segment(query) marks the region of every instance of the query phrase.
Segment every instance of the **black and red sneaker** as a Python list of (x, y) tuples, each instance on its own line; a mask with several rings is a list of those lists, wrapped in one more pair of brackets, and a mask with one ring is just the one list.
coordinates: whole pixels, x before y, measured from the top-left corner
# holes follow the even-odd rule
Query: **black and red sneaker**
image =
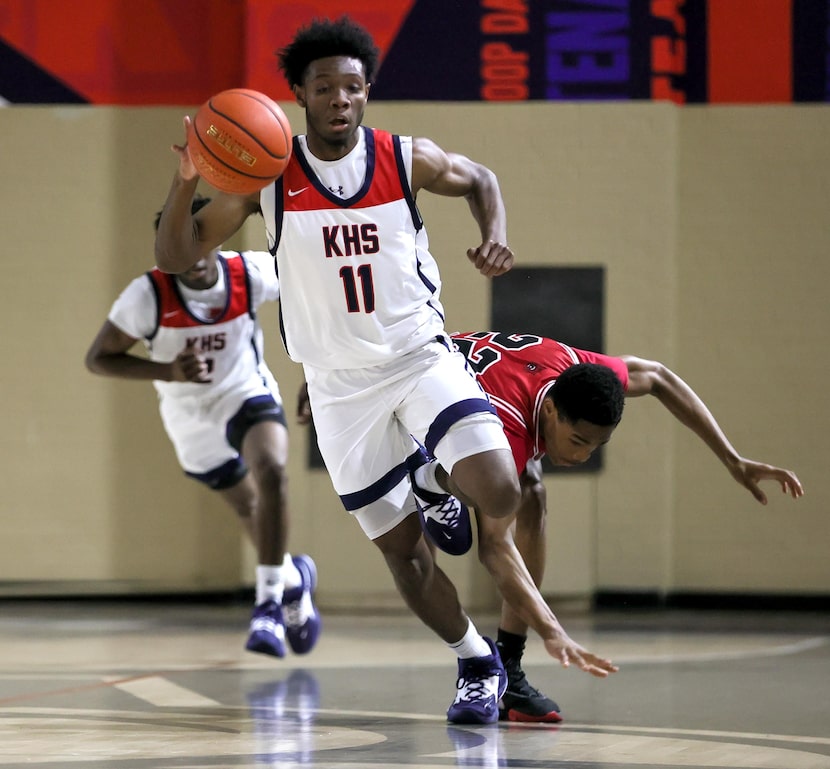
[(560, 709), (556, 702), (540, 692), (527, 681), (526, 675), (522, 668), (520, 659), (508, 659), (504, 661), (508, 679), (507, 687), (499, 705), (499, 721), (557, 723), (562, 721)]

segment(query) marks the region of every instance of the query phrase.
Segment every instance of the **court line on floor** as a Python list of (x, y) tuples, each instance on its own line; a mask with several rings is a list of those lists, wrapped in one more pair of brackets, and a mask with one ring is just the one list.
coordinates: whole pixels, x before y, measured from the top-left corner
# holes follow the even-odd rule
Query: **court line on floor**
[(742, 650), (705, 652), (695, 652), (673, 655), (669, 653), (664, 653), (660, 656), (642, 655), (619, 655), (614, 658), (618, 664), (641, 663), (667, 664), (681, 662), (712, 661), (724, 661), (734, 659), (748, 659), (758, 657), (783, 656), (796, 654), (823, 646), (830, 642), (830, 638), (822, 636), (805, 639), (792, 643), (768, 647), (760, 647)]
[[(792, 735), (773, 733), (759, 733), (719, 730), (640, 726), (612, 724), (573, 723), (564, 721), (555, 725), (526, 723), (501, 723), (500, 726), (510, 730), (521, 730), (560, 732), (565, 731), (599, 733), (624, 733), (650, 735), (682, 736), (698, 738), (717, 738), (799, 744), (830, 745), (830, 738), (818, 736)], [(22, 714), (35, 716), (39, 714), (72, 717), (101, 717), (112, 718), (125, 717), (136, 720), (149, 721), (170, 717), (167, 708), (174, 709), (181, 706), (159, 706), (159, 710), (151, 712), (144, 711), (138, 712), (111, 709), (89, 708), (69, 709), (65, 708), (24, 706), (10, 708), (0, 707), (0, 713), (7, 715)], [(314, 708), (314, 717), (331, 716), (339, 720), (352, 718), (403, 721), (442, 722), (452, 727), (444, 715), (417, 713), (395, 713), (386, 710), (382, 711), (333, 708)], [(229, 712), (250, 713), (247, 705), (224, 705), (216, 703), (222, 709), (216, 716), (225, 718)], [(308, 715), (307, 708), (283, 707), (285, 714), (300, 713)]]

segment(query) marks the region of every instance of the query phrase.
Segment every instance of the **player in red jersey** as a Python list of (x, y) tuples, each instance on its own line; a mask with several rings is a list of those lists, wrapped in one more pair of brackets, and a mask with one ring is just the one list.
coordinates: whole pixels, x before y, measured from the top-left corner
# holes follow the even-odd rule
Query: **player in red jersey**
[[(536, 335), (487, 332), (452, 334), (453, 341), (465, 356), (502, 420), (522, 482), (523, 498), (511, 536), (537, 586), (541, 583), (546, 557), (545, 522), (545, 490), (541, 480), (540, 460), (545, 454), (557, 466), (574, 466), (586, 462), (593, 452), (610, 438), (621, 417), (625, 397), (653, 395), (683, 424), (696, 433), (721, 461), (736, 481), (748, 489), (761, 504), (768, 501), (758, 482), (776, 480), (794, 499), (804, 494), (800, 482), (793, 472), (742, 457), (732, 446), (706, 405), (682, 379), (659, 362), (628, 356), (613, 357), (569, 347), (562, 343)], [(502, 700), (500, 717), (511, 721), (561, 721), (558, 705), (528, 683), (521, 665), (528, 626), (521, 607), (503, 599), (497, 644), (508, 674), (508, 688)], [(478, 518), (480, 558), (505, 576), (499, 585), (503, 595), (513, 573), (505, 559), (504, 530)], [(433, 462), (418, 473), (417, 480), (424, 488), (452, 490), (441, 467)]]

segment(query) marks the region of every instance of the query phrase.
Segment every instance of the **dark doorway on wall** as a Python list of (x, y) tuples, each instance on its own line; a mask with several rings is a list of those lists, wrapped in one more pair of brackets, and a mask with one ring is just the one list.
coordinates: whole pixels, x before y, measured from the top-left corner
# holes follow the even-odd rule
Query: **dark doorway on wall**
[[(605, 267), (554, 267), (516, 268), (492, 281), (491, 298), (491, 322), (489, 330), (511, 333), (529, 333), (551, 338), (577, 348), (604, 353)], [(568, 473), (597, 472), (602, 466), (602, 448), (595, 452), (586, 464), (572, 468), (555, 468), (545, 458), (543, 465), (545, 472)]]

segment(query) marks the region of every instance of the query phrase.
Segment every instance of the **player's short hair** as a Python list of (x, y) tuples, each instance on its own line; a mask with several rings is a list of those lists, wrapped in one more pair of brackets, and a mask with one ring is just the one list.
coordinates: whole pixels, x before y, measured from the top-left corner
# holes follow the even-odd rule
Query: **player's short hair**
[(573, 424), (580, 420), (603, 426), (617, 426), (622, 416), (624, 401), (624, 392), (622, 383), (612, 369), (605, 365), (589, 363), (581, 363), (572, 366), (560, 374), (549, 393), (560, 417)]
[[(193, 198), (191, 206), (191, 214), (193, 215), (210, 202), (211, 198), (197, 194)], [(154, 221), (154, 227), (157, 232), (159, 225), (163, 209), (160, 209), (156, 214)]]
[(358, 59), (362, 62), (367, 83), (372, 83), (378, 67), (379, 51), (367, 30), (355, 22), (349, 16), (344, 15), (335, 20), (317, 18), (297, 31), (291, 43), (279, 50), (277, 54), (279, 65), (290, 87), (302, 84), (307, 69), (310, 63), (316, 60), (333, 56), (344, 56)]

